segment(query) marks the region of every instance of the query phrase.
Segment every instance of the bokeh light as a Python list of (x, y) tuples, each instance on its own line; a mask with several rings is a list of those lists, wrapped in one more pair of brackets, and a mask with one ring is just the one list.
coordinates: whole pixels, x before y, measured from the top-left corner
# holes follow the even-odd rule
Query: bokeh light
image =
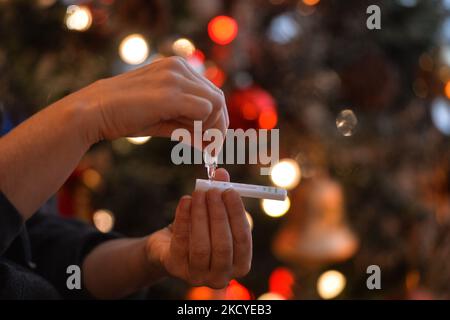
[(149, 136), (143, 136), (141, 137), (128, 137), (126, 138), (128, 142), (129, 142), (136, 145), (140, 145), (144, 144), (149, 141), (151, 137)]
[(177, 55), (182, 57), (187, 58), (193, 55), (196, 49), (194, 44), (188, 39), (184, 38), (180, 38), (173, 42), (172, 47), (173, 52)]
[(300, 27), (293, 14), (289, 13), (285, 13), (278, 16), (273, 19), (269, 27), (268, 34), (269, 39), (275, 42), (280, 44), (284, 44), (288, 43), (294, 39), (299, 35), (300, 31)]
[(261, 129), (265, 129), (269, 130), (274, 128), (277, 124), (278, 118), (277, 114), (275, 110), (266, 110), (261, 112), (258, 118), (258, 124)]
[(210, 21), (208, 25), (208, 33), (211, 39), (216, 43), (220, 45), (225, 45), (231, 43), (236, 37), (238, 33), (238, 25), (236, 21), (232, 18), (227, 16), (217, 16)]
[(261, 201), (261, 205), (263, 210), (266, 214), (267, 215), (271, 217), (276, 218), (283, 216), (289, 210), (290, 206), (290, 201), (289, 197), (285, 197), (287, 198), (283, 201), (267, 199), (262, 199)]
[(100, 173), (93, 169), (88, 169), (83, 172), (82, 176), (82, 180), (85, 185), (91, 189), (95, 190), (96, 189), (100, 186), (102, 182), (102, 178), (100, 174)]
[(229, 285), (227, 286), (225, 295), (225, 299), (228, 300), (250, 300), (251, 298), (251, 294), (249, 290), (244, 286), (237, 281), (235, 280), (231, 280)]
[(65, 23), (68, 29), (78, 31), (85, 31), (89, 29), (92, 23), (92, 16), (91, 12), (88, 7), (74, 5), (70, 5), (66, 11)]
[(286, 300), (283, 296), (277, 293), (270, 292), (266, 292), (268, 293), (265, 293), (260, 296), (259, 296), (257, 300)]
[(301, 173), (300, 168), (298, 164), (295, 160), (291, 159), (282, 159), (276, 164), (272, 167), (270, 173), (270, 177), (273, 183), (277, 186), (288, 189), (292, 189), (297, 186), (301, 179)]
[(450, 136), (450, 103), (446, 100), (442, 98), (437, 98), (432, 102), (431, 111), (431, 116), (433, 123), (438, 130), (442, 133), (446, 135)]
[(148, 58), (149, 52), (149, 46), (147, 42), (143, 36), (139, 34), (131, 34), (124, 38), (121, 43), (119, 47), (119, 54), (121, 58), (125, 63), (133, 65), (137, 65), (142, 63)]
[(96, 228), (100, 231), (104, 233), (106, 233), (112, 230), (114, 226), (114, 221), (115, 221), (113, 213), (108, 210), (103, 209), (96, 211), (93, 215), (93, 222)]
[(204, 76), (209, 80), (215, 85), (220, 88), (221, 87), (222, 87), (226, 79), (226, 76), (224, 71), (212, 62), (208, 62), (205, 69)]
[(346, 110), (341, 111), (337, 117), (336, 120), (336, 126), (338, 130), (342, 135), (347, 137), (352, 136), (357, 125), (358, 121), (353, 111), (349, 109), (344, 109)]
[(448, 96), (446, 97), (450, 99), (450, 81), (447, 81), (447, 82), (444, 89), (445, 93), (445, 95)]
[(280, 267), (273, 270), (269, 278), (269, 292), (274, 293), (281, 295), (284, 299), (289, 299), (293, 297), (293, 286), (295, 282), (295, 278), (292, 272), (288, 269), (284, 267)]
[(338, 271), (334, 270), (330, 270), (323, 273), (319, 278), (317, 282), (317, 290), (320, 297), (324, 299), (332, 299), (338, 296), (344, 289), (346, 285), (346, 279), (344, 275)]
[(205, 57), (204, 53), (201, 50), (197, 49), (188, 57), (187, 56), (187, 61), (192, 68), (198, 73), (203, 75), (205, 71), (205, 64), (204, 66)]
[(303, 2), (305, 5), (312, 6), (316, 5), (321, 1), (319, 0), (303, 0)]
[(250, 213), (246, 211), (245, 210), (246, 217), (249, 224), (251, 230), (253, 230), (254, 224), (253, 219)]

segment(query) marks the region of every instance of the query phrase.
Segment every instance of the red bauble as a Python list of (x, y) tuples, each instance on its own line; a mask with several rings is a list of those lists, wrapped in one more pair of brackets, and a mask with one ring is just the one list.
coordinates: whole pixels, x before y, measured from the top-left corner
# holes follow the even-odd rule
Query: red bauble
[(277, 112), (276, 103), (274, 99), (268, 92), (257, 86), (254, 85), (244, 89), (238, 89), (231, 94), (228, 99), (228, 107), (230, 119), (230, 128), (236, 129), (238, 128), (247, 129), (252, 128), (269, 129), (273, 129), (277, 124), (278, 117)]

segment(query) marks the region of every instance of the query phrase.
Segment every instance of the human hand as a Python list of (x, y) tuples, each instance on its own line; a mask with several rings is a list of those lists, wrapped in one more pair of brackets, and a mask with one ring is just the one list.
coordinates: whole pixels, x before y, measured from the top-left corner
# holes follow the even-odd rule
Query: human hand
[(114, 139), (125, 136), (158, 136), (169, 137), (174, 129), (185, 128), (192, 131), (194, 120), (202, 121), (202, 127), (205, 131), (210, 128), (216, 128), (220, 130), (224, 137), (229, 124), (228, 114), (223, 93), (207, 79), (195, 72), (183, 58), (177, 57), (169, 57), (160, 59), (144, 67), (110, 78), (98, 81), (88, 88), (97, 102), (94, 108), (96, 132), (96, 139)]
[[(250, 228), (242, 201), (238, 193), (233, 190), (220, 191), (215, 188), (206, 192), (200, 191), (194, 191), (192, 196), (185, 196), (180, 199), (173, 224), (153, 234), (148, 238), (147, 247), (147, 256), (152, 265), (161, 268), (168, 274), (182, 279), (195, 286), (205, 285), (216, 289), (225, 287), (231, 279), (244, 276), (250, 271), (252, 252), (252, 238)], [(229, 176), (226, 170), (218, 169), (216, 173), (216, 180), (229, 181)]]

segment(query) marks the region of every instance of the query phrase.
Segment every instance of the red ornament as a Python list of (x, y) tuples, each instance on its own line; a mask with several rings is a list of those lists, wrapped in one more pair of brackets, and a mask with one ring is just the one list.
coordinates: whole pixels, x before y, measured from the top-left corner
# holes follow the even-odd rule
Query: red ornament
[(279, 267), (274, 270), (271, 274), (269, 278), (269, 291), (280, 295), (287, 299), (293, 298), (293, 293), (292, 289), (295, 282), (295, 278), (292, 272), (288, 268)]
[(220, 45), (225, 45), (230, 43), (236, 38), (238, 31), (238, 25), (236, 21), (232, 18), (227, 16), (217, 16), (210, 21), (208, 25), (208, 33), (211, 39), (216, 43)]
[(234, 91), (229, 97), (228, 101), (228, 107), (230, 119), (230, 127), (235, 129), (238, 128), (246, 129), (250, 128), (271, 129), (276, 127), (278, 118), (276, 104), (275, 100), (268, 92), (257, 86), (252, 86), (247, 88)]
[(251, 300), (251, 294), (248, 289), (237, 281), (235, 280), (231, 280), (230, 283), (226, 289), (225, 299), (228, 300)]

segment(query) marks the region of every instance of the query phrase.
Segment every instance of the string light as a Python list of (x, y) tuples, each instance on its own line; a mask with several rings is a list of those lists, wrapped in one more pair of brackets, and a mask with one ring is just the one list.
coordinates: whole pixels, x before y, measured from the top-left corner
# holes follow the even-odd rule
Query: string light
[(70, 5), (66, 11), (65, 24), (69, 30), (81, 31), (85, 31), (89, 29), (92, 23), (92, 15), (88, 7), (74, 5)]
[(275, 218), (281, 217), (282, 216), (289, 210), (290, 206), (290, 200), (288, 196), (284, 201), (273, 200), (269, 199), (262, 199), (261, 201), (261, 205), (264, 212), (269, 216)]
[(300, 181), (301, 177), (301, 173), (300, 168), (298, 164), (295, 160), (291, 159), (283, 159), (272, 167), (270, 173), (270, 177), (273, 183), (277, 186), (288, 189), (292, 189), (296, 187)]
[(173, 52), (177, 55), (180, 56), (187, 58), (193, 55), (196, 49), (194, 44), (189, 40), (185, 38), (180, 38), (173, 42), (172, 47)]
[(100, 231), (104, 233), (106, 233), (112, 230), (114, 225), (114, 221), (115, 221), (113, 213), (111, 211), (102, 209), (97, 211), (93, 214), (93, 221), (96, 228)]
[(119, 47), (119, 54), (124, 62), (133, 65), (137, 65), (142, 63), (148, 58), (149, 52), (149, 47), (147, 42), (143, 36), (139, 34), (131, 34), (123, 39)]
[(128, 137), (126, 138), (128, 142), (129, 142), (136, 145), (140, 145), (144, 144), (148, 141), (150, 140), (151, 136), (143, 136), (141, 137)]
[(326, 299), (331, 299), (336, 297), (342, 292), (346, 285), (346, 281), (345, 276), (341, 273), (335, 270), (330, 270), (323, 273), (319, 278), (317, 282), (317, 291), (321, 298)]
[(216, 43), (220, 45), (226, 45), (232, 42), (236, 37), (238, 33), (238, 25), (236, 21), (232, 18), (227, 16), (217, 16), (210, 21), (208, 25), (208, 33), (211, 39)]

